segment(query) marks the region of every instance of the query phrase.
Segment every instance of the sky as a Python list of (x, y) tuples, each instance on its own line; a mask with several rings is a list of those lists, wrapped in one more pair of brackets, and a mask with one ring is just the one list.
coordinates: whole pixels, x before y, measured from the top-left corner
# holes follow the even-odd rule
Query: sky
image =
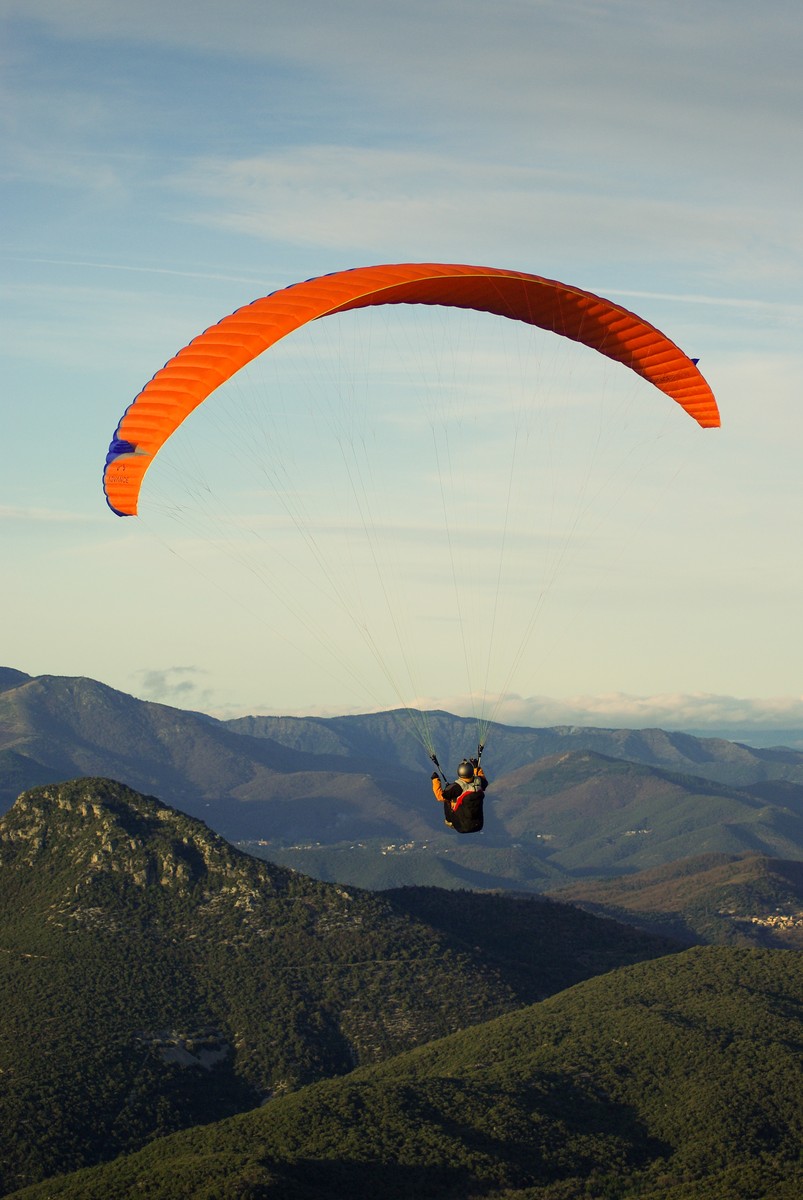
[[(124, 5), (106, 0), (0, 0), (1, 268), (0, 664), (34, 674), (88, 676), (140, 697), (217, 714), (358, 712), (410, 703), (469, 713), (474, 658), (497, 719), (513, 723), (654, 726), (716, 732), (803, 731), (803, 503), (803, 422), (798, 401), (803, 343), (803, 10), (796, 0), (704, 0), (407, 0), (307, 0), (192, 0)], [(635, 310), (696, 357), (720, 404), (722, 429), (703, 432), (666, 401), (635, 392), (625, 421), (598, 415), (595, 377), (576, 379), (574, 359), (539, 342), (534, 419), (522, 434), (518, 491), (508, 487), (503, 466), (510, 444), (500, 413), (520, 409), (523, 383), (499, 383), (513, 353), (482, 326), (465, 331), (412, 309), (287, 346), (281, 384), (269, 376), (259, 438), (285, 424), (284, 477), (246, 459), (221, 469), (219, 513), (176, 497), (203, 453), (222, 456), (230, 418), (222, 401), (214, 425), (176, 433), (176, 459), (140, 518), (119, 520), (106, 508), (99, 479), (107, 447), (122, 412), (157, 369), (195, 335), (244, 303), (301, 280), (355, 266), (408, 261), (463, 262), (513, 268), (572, 283)], [(370, 394), (383, 400), (358, 477), (373, 515), (361, 532), (387, 539), (394, 568), (375, 592), (365, 550), (342, 551), (355, 527), (354, 509), (337, 511), (340, 483), (323, 499), (312, 487), (365, 438), (343, 430)], [(317, 581), (292, 559), (295, 518), (269, 507), (257, 514), (257, 497), (286, 505), (290, 490), (304, 497), (313, 538), (339, 530), (330, 558), (339, 573)], [(494, 635), (485, 648), (471, 623), (461, 645), (450, 642), (466, 573), (505, 604), (477, 621)], [(447, 345), (461, 371), (460, 402), (423, 400), (409, 361), (429, 381)], [(335, 373), (351, 379), (345, 397), (297, 425), (309, 378)], [(450, 508), (461, 483), (432, 465), (447, 449), (480, 464), (481, 481), (462, 510)], [(381, 589), (397, 604), (414, 667), (398, 659)], [(446, 479), (449, 553), (436, 549), (434, 523)], [(499, 529), (510, 497), (520, 520), (508, 527), (502, 577)], [(245, 523), (259, 546), (251, 560), (235, 561)], [(618, 379), (606, 375), (599, 387), (618, 404)], [(209, 523), (235, 509), (225, 537)], [(605, 421), (604, 456), (589, 430)], [(362, 357), (367, 341), (381, 352), (371, 367)]]

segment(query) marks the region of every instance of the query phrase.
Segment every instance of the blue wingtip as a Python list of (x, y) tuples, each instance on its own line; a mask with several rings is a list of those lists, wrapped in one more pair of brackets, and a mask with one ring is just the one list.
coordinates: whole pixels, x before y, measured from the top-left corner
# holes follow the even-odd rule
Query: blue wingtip
[(117, 458), (123, 455), (136, 453), (136, 448), (134, 444), (126, 440), (114, 436), (111, 442), (109, 448), (106, 458), (106, 465), (108, 465)]
[[(106, 468), (117, 459), (122, 456), (135, 454), (137, 452), (136, 447), (133, 443), (115, 436), (110, 443), (108, 452), (105, 461)], [(104, 494), (108, 506), (114, 514), (121, 518), (130, 515), (115, 508), (109, 499), (105, 484), (105, 477), (106, 473), (104, 468), (103, 482)]]

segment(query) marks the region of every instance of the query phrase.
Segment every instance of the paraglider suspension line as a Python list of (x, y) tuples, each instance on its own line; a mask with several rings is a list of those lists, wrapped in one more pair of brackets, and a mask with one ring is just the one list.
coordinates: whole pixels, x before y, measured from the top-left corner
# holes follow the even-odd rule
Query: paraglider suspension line
[(443, 771), (437, 757), (434, 752), (429, 755), (431, 760), (437, 769), (444, 783), (448, 782), (447, 777)]

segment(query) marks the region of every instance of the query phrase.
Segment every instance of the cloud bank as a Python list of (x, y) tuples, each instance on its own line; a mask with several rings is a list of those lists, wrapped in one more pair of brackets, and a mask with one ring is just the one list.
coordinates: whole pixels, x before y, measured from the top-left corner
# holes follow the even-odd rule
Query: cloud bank
[[(494, 702), (494, 720), (504, 724), (532, 727), (559, 725), (579, 725), (609, 728), (658, 728), (693, 731), (786, 730), (803, 730), (803, 696), (768, 698), (751, 698), (699, 692), (686, 694), (670, 693), (647, 696), (638, 696), (621, 693), (576, 696), (559, 699), (543, 696), (505, 695)], [(438, 706), (461, 715), (474, 715), (474, 705), (469, 697), (456, 695), (438, 700)], [(436, 704), (431, 698), (419, 702), (419, 707), (430, 708)]]

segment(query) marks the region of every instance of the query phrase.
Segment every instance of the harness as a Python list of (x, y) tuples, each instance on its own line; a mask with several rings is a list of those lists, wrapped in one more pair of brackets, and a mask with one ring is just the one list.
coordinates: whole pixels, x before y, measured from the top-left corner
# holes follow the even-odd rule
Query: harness
[(447, 802), (449, 814), (447, 820), (458, 833), (477, 833), (483, 828), (483, 800), (484, 790), (480, 777), (470, 781), (458, 781), (464, 785), (464, 790), (456, 799)]
[(472, 780), (465, 782), (465, 789), (462, 794), (453, 801), (450, 802), (450, 806), (453, 812), (456, 812), (466, 800), (483, 791), (482, 785), (479, 778), (476, 777)]

